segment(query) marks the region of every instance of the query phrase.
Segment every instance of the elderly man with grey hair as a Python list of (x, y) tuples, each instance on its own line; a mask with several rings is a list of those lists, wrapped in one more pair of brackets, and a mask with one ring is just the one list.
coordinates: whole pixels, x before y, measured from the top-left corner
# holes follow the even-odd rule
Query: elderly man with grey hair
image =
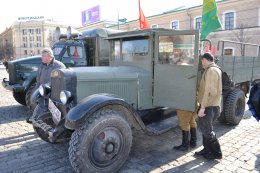
[[(39, 67), (37, 73), (36, 84), (36, 88), (37, 88), (42, 84), (50, 83), (51, 79), (51, 72), (55, 69), (65, 68), (65, 66), (62, 62), (55, 60), (53, 53), (53, 51), (49, 48), (44, 48), (41, 52), (41, 56), (42, 62)], [(46, 100), (42, 97), (41, 96), (38, 100), (38, 104), (34, 111), (32, 116), (30, 117), (27, 118), (27, 122), (30, 123), (32, 122), (32, 117), (34, 117), (35, 114), (39, 115), (42, 113), (46, 112), (48, 108), (48, 100)], [(34, 93), (32, 97), (36, 97)]]

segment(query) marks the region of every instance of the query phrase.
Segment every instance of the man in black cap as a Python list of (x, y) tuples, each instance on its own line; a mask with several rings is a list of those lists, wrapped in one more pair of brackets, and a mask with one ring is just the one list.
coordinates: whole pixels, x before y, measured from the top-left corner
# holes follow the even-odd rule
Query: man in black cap
[(222, 73), (218, 66), (214, 62), (214, 57), (209, 53), (205, 53), (202, 57), (202, 65), (204, 69), (204, 72), (201, 79), (199, 88), (198, 93), (198, 101), (199, 105), (198, 116), (198, 126), (202, 133), (203, 140), (203, 144), (204, 148), (200, 151), (195, 153), (195, 155), (201, 155), (208, 159), (222, 159), (222, 154), (219, 142), (213, 130), (213, 121), (219, 117), (220, 113), (220, 108), (222, 93)]

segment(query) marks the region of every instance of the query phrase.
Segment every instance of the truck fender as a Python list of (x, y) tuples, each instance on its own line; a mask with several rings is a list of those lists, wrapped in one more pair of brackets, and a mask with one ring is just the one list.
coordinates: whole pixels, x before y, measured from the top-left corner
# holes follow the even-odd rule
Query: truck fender
[(82, 99), (74, 108), (70, 109), (65, 119), (65, 127), (72, 130), (78, 129), (83, 126), (88, 119), (93, 113), (102, 108), (108, 107), (111, 109), (117, 110), (124, 113), (123, 114), (124, 118), (133, 126), (137, 129), (140, 129), (140, 125), (144, 126), (143, 123), (139, 117), (138, 114), (132, 106), (127, 103), (122, 99), (114, 95), (106, 94), (95, 94)]

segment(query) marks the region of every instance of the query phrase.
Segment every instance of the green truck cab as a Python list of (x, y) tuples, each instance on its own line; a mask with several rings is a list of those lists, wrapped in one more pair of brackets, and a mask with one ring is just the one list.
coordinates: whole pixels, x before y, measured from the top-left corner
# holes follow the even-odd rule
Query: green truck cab
[[(111, 34), (108, 38), (110, 45), (109, 67), (74, 67), (67, 69), (54, 70), (51, 75), (51, 81), (50, 88), (43, 85), (39, 89), (42, 96), (49, 98), (49, 112), (33, 117), (33, 126), (39, 137), (48, 142), (53, 143), (69, 140), (69, 158), (72, 166), (76, 172), (116, 172), (125, 162), (131, 149), (132, 141), (132, 128), (142, 130), (151, 136), (161, 134), (177, 126), (176, 109), (196, 111), (196, 93), (202, 72), (199, 51), (199, 31), (189, 30), (148, 29)], [(246, 77), (242, 79), (238, 77), (234, 84), (224, 87), (224, 112), (222, 116), (227, 116), (224, 121), (231, 124), (238, 124), (242, 117), (245, 105), (245, 92), (239, 89), (240, 85), (246, 88), (249, 81), (260, 79), (259, 67), (253, 68), (253, 58), (256, 63), (256, 57), (249, 57), (250, 62), (244, 72)], [(237, 67), (231, 58), (222, 56), (217, 63), (235, 80), (236, 73), (232, 73)], [(243, 65), (243, 57), (235, 57), (239, 59), (239, 67)], [(247, 68), (251, 67), (249, 74)], [(252, 76), (252, 69), (255, 74)]]
[[(56, 34), (57, 40), (52, 47), (53, 52), (56, 59), (64, 63), (67, 67), (90, 66), (105, 66), (109, 64), (108, 55), (109, 45), (107, 40), (105, 39), (110, 33), (120, 32), (116, 30), (102, 29), (91, 29), (84, 31), (81, 33), (77, 32), (73, 33), (68, 31), (69, 36), (62, 33), (58, 26), (56, 29)], [(17, 102), (21, 104), (26, 106), (31, 109), (34, 109), (35, 105), (30, 102), (30, 97), (35, 89), (36, 78), (38, 67), (41, 62), (41, 55), (36, 55), (36, 56), (17, 59), (12, 61), (9, 61), (6, 67), (9, 74), (9, 80), (6, 78), (3, 79), (2, 84), (5, 88), (13, 92), (13, 96)], [(67, 29), (71, 31), (70, 27)]]

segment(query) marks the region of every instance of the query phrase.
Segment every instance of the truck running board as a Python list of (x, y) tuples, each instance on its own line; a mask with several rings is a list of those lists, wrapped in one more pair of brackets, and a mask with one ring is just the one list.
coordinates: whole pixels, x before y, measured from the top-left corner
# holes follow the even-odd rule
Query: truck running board
[(178, 117), (176, 116), (172, 116), (172, 117), (165, 119), (161, 121), (156, 122), (146, 125), (146, 130), (150, 133), (156, 135), (158, 135), (170, 130), (170, 129), (174, 128), (178, 126)]

